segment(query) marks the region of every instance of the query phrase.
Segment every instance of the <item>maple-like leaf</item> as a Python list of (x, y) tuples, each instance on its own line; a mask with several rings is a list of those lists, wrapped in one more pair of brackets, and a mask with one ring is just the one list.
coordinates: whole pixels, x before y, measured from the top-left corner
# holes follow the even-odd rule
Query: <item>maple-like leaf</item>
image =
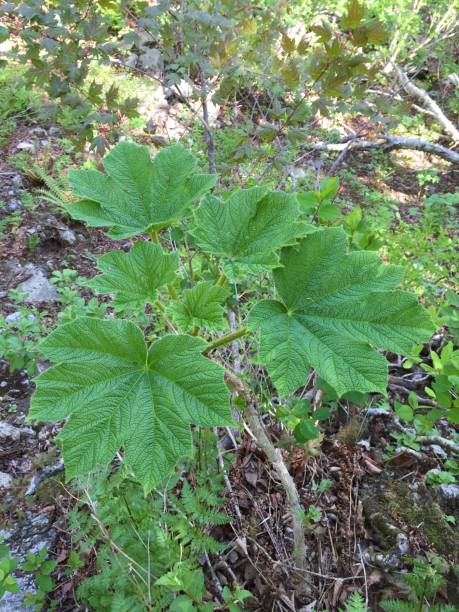
[(146, 304), (152, 304), (156, 300), (157, 288), (172, 283), (175, 279), (179, 261), (177, 253), (166, 254), (159, 245), (139, 240), (133, 247), (130, 252), (126, 253), (120, 250), (112, 250), (98, 259), (98, 266), (102, 273), (89, 281), (88, 285), (103, 294), (115, 294), (115, 304), (133, 307), (142, 307)]
[(170, 473), (178, 459), (190, 454), (192, 447), (190, 424), (212, 427), (232, 424), (228, 390), (224, 384), (222, 368), (201, 354), (207, 343), (200, 338), (185, 335), (166, 336), (147, 347), (142, 332), (134, 323), (124, 320), (103, 320), (84, 317), (56, 328), (42, 343), (40, 348), (48, 359), (57, 363), (37, 378), (29, 419), (52, 421), (68, 419), (59, 436), (62, 441), (67, 479), (108, 464), (123, 447), (126, 461), (147, 492)]
[(249, 329), (261, 332), (260, 356), (280, 394), (285, 395), (305, 384), (311, 366), (341, 395), (347, 391), (376, 392), (386, 393), (387, 381), (387, 362), (382, 354), (373, 350), (377, 348), (399, 353), (409, 353), (413, 346), (427, 340), (434, 330), (428, 313), (418, 304), (415, 296), (401, 291), (392, 291), (403, 281), (403, 270), (395, 266), (383, 265), (376, 253), (361, 251), (347, 253), (346, 233), (339, 228), (326, 228), (310, 234), (297, 245), (283, 249), (281, 255), (281, 267), (274, 270), (275, 287), (282, 301), (265, 300), (255, 305), (249, 316)]
[(298, 204), (294, 195), (281, 192), (269, 192), (265, 187), (256, 187), (237, 191), (224, 201), (212, 196), (205, 197), (195, 212), (195, 226), (192, 232), (198, 245), (206, 252), (225, 257), (228, 261), (253, 265), (274, 266), (279, 263), (278, 250), (284, 246), (293, 244), (298, 236), (304, 233), (304, 225), (298, 221), (300, 213)]
[(70, 171), (69, 176), (74, 195), (83, 199), (67, 207), (71, 216), (92, 226), (110, 227), (109, 236), (119, 239), (161, 228), (179, 222), (193, 203), (215, 185), (216, 176), (207, 174), (196, 174), (196, 158), (182, 146), (177, 144), (164, 148), (152, 160), (148, 147), (122, 141), (115, 146), (103, 159), (103, 164), (107, 174), (94, 170), (78, 170)]
[(179, 300), (172, 303), (168, 310), (173, 320), (176, 324), (179, 330), (185, 332), (195, 327), (208, 329), (214, 331), (222, 329), (225, 323), (223, 316), (224, 311), (222, 305), (225, 300), (228, 296), (228, 291), (223, 287), (216, 285), (209, 281), (197, 283), (193, 288), (184, 290)]

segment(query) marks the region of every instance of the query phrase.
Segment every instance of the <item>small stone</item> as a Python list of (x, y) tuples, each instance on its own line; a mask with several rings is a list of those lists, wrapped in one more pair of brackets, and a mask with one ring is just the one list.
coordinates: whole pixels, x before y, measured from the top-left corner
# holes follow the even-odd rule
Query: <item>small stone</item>
[(56, 290), (46, 277), (43, 270), (32, 265), (29, 267), (30, 277), (18, 286), (19, 291), (24, 292), (26, 295), (25, 301), (31, 303), (38, 303), (58, 301), (59, 297)]
[(13, 481), (13, 478), (8, 474), (4, 472), (0, 472), (0, 489), (10, 489), (12, 485)]
[(35, 127), (31, 129), (30, 128), (30, 133), (36, 135), (46, 135), (46, 130), (43, 128), (39, 127)]
[(16, 147), (18, 150), (25, 151), (31, 151), (31, 152), (35, 151), (35, 146), (33, 143), (24, 141), (19, 143), (18, 144)]
[(0, 440), (7, 441), (12, 441), (16, 442), (20, 440), (21, 434), (21, 430), (18, 428), (11, 425), (5, 421), (0, 421)]
[(396, 546), (398, 553), (402, 556), (408, 554), (409, 550), (409, 542), (408, 538), (405, 533), (402, 533), (402, 532), (397, 535), (396, 540)]
[(23, 181), (22, 176), (18, 174), (19, 175), (15, 175), (12, 179), (12, 182), (16, 185), (22, 185)]
[(17, 199), (13, 199), (9, 202), (8, 207), (8, 208), (10, 211), (14, 211), (19, 210), (23, 208), (23, 203), (21, 200)]
[(21, 317), (21, 313), (18, 311), (17, 311), (10, 314), (5, 317), (5, 322), (8, 323), (12, 323), (18, 321)]
[(74, 232), (68, 228), (64, 229), (62, 229), (58, 230), (59, 237), (62, 242), (69, 245), (73, 245), (77, 242), (77, 238)]
[(234, 550), (229, 554), (228, 559), (231, 565), (232, 564), (236, 563), (236, 562), (239, 558), (239, 554)]
[(433, 445), (430, 445), (430, 449), (433, 451), (436, 456), (442, 459), (446, 460), (448, 459), (448, 455), (444, 449), (440, 446), (435, 444), (431, 444)]
[(452, 499), (459, 498), (459, 485), (453, 484), (442, 484), (444, 485), (440, 485), (440, 490), (442, 494), (445, 498), (450, 499)]

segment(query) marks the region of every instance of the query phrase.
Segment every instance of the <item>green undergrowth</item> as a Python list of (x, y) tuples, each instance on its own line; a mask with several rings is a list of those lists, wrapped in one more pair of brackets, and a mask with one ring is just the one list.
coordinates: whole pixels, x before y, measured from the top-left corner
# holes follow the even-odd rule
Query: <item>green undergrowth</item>
[(29, 120), (39, 113), (40, 106), (36, 96), (26, 85), (21, 78), (21, 74), (25, 71), (16, 66), (14, 67), (2, 67), (0, 70), (0, 148), (6, 145), (17, 126), (18, 120)]
[[(78, 589), (79, 600), (95, 610), (117, 609), (139, 611), (183, 610), (212, 611), (216, 606), (209, 602), (203, 569), (203, 554), (220, 552), (226, 546), (213, 537), (212, 531), (229, 523), (229, 519), (225, 510), (225, 486), (217, 462), (216, 437), (209, 433), (199, 433), (199, 450), (192, 463), (184, 464), (182, 474), (176, 474), (145, 496), (141, 486), (124, 470), (112, 475), (103, 474), (80, 480), (76, 490), (80, 500), (70, 515), (73, 545), (82, 559), (89, 554), (95, 556), (95, 574), (81, 583)], [(247, 596), (243, 591), (238, 598)]]

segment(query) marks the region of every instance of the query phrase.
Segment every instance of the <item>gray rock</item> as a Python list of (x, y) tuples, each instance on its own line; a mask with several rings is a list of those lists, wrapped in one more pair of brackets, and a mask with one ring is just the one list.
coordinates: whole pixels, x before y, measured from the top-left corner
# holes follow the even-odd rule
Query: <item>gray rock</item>
[(36, 135), (46, 135), (46, 131), (44, 128), (40, 127), (35, 127), (31, 129), (30, 128), (30, 133)]
[(12, 442), (16, 442), (20, 440), (21, 434), (21, 430), (18, 428), (11, 425), (5, 421), (0, 421), (0, 440), (5, 441)]
[(10, 489), (12, 485), (13, 481), (13, 479), (9, 474), (4, 472), (0, 472), (0, 489)]
[(25, 605), (24, 600), (25, 595), (27, 592), (35, 594), (37, 591), (35, 584), (31, 576), (26, 576), (24, 577), (16, 577), (17, 583), (19, 589), (17, 593), (5, 593), (0, 602), (0, 612), (34, 612), (34, 606), (29, 606)]
[(457, 512), (459, 509), (459, 485), (455, 484), (444, 484), (439, 487), (440, 493), (443, 499), (443, 502), (446, 508), (450, 512)]
[(10, 211), (14, 211), (19, 210), (23, 208), (23, 202), (19, 199), (12, 199), (8, 204), (8, 208)]
[(21, 313), (18, 311), (17, 311), (10, 314), (5, 317), (5, 322), (8, 323), (12, 323), (18, 321), (21, 317)]
[(13, 175), (12, 181), (15, 185), (19, 186), (22, 185), (23, 181), (22, 176), (18, 174), (14, 176)]
[(370, 450), (370, 440), (364, 439), (357, 441), (357, 445), (364, 449), (368, 451)]
[[(53, 526), (50, 515), (46, 513), (40, 513), (26, 512), (24, 520), (15, 526), (11, 531), (1, 530), (0, 532), (9, 548), (11, 556), (19, 559), (20, 564), (24, 562), (29, 553), (35, 554), (44, 548), (52, 549), (56, 543), (57, 535), (57, 531)], [(0, 612), (33, 612), (34, 607), (25, 606), (24, 599), (26, 592), (36, 593), (37, 589), (32, 576), (28, 574), (24, 576), (18, 576), (17, 580), (19, 588), (19, 593), (6, 593), (0, 601)]]
[(446, 451), (440, 446), (435, 444), (431, 444), (433, 445), (430, 445), (430, 449), (433, 451), (436, 456), (440, 458), (445, 460), (448, 459), (448, 455)]
[(74, 232), (68, 228), (64, 228), (66, 229), (58, 229), (58, 232), (60, 240), (64, 243), (69, 245), (73, 245), (77, 242), (77, 238)]
[(28, 151), (32, 152), (35, 151), (35, 144), (30, 142), (24, 141), (19, 143), (18, 144), (16, 147), (18, 150), (24, 151)]
[(58, 301), (59, 297), (56, 290), (44, 274), (43, 270), (33, 265), (28, 265), (27, 270), (30, 274), (29, 278), (18, 286), (19, 291), (26, 293), (25, 301), (33, 304), (38, 303)]
[(402, 532), (397, 535), (396, 540), (396, 548), (398, 552), (401, 556), (407, 555), (409, 551), (409, 542), (408, 538), (405, 533)]

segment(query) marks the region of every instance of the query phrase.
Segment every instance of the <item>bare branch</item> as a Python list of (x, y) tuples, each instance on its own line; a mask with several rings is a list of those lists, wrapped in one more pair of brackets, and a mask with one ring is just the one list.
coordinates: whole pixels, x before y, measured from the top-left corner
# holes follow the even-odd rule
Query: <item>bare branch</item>
[(349, 142), (339, 143), (307, 143), (302, 146), (306, 149), (321, 151), (335, 151), (339, 152), (345, 151), (376, 149), (381, 149), (388, 151), (399, 149), (408, 149), (421, 151), (441, 157), (454, 164), (459, 164), (459, 153), (438, 144), (410, 137), (400, 137), (388, 135), (384, 135), (377, 140), (356, 140), (349, 145)]
[(443, 128), (446, 134), (450, 136), (455, 143), (459, 143), (459, 131), (456, 127), (446, 116), (440, 107), (429, 95), (426, 91), (416, 86), (408, 77), (404, 71), (399, 68), (396, 64), (392, 64), (398, 79), (401, 85), (408, 95), (419, 100), (423, 104), (425, 108), (437, 121)]

